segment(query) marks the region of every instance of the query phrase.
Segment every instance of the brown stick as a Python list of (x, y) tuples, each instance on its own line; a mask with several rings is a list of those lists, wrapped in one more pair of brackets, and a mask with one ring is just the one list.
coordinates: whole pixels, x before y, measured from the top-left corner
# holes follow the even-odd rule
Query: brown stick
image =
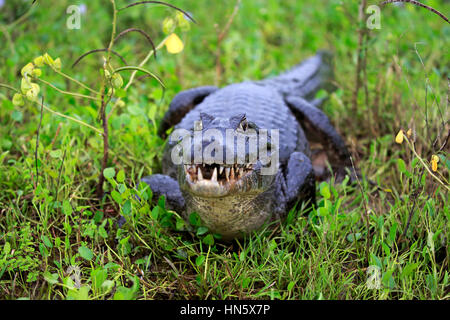
[[(102, 49), (97, 49), (91, 50), (85, 53), (79, 57), (77, 59), (72, 65), (72, 69), (73, 68), (85, 57), (93, 53), (102, 52), (108, 52), (108, 49), (109, 48), (100, 48)], [(112, 53), (121, 59), (122, 62), (126, 65), (128, 65), (124, 58), (114, 50), (109, 50)]]
[(448, 143), (450, 136), (450, 129), (449, 129), (446, 137), (444, 142), (441, 146), (439, 150), (439, 152), (443, 150), (444, 150), (444, 149)]
[(446, 21), (448, 23), (450, 23), (449, 19), (443, 14), (435, 9), (431, 7), (417, 1), (411, 0), (389, 0), (381, 2), (380, 5), (385, 5), (385, 4), (398, 2), (409, 3), (422, 7), (436, 14)]
[(106, 106), (107, 102), (105, 100), (104, 93), (102, 89), (102, 94), (101, 99), (102, 101), (100, 113), (103, 129), (103, 155), (102, 166), (100, 174), (99, 181), (97, 187), (97, 197), (100, 201), (103, 196), (103, 184), (105, 179), (103, 173), (107, 166), (109, 150), (109, 146), (108, 139), (109, 135), (108, 130), (108, 119), (106, 115)]
[(128, 33), (133, 32), (137, 32), (141, 34), (145, 37), (152, 47), (154, 52), (154, 56), (155, 60), (157, 57), (156, 55), (157, 51), (155, 46), (150, 36), (144, 31), (140, 29), (136, 28), (129, 28), (119, 33), (115, 39), (114, 42), (118, 42), (116, 41)]
[(139, 1), (141, 2), (136, 2), (128, 5), (124, 7), (119, 9), (118, 11), (121, 11), (134, 6), (142, 4), (160, 4), (166, 6), (167, 6), (181, 12), (188, 18), (193, 22), (196, 23), (195, 19), (187, 12), (171, 4), (165, 2), (159, 1)]

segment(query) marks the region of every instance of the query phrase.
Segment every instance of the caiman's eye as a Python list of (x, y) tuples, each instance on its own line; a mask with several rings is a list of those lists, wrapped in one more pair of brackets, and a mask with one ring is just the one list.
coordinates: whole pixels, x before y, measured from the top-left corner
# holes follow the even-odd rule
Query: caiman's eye
[(243, 131), (246, 131), (248, 128), (248, 123), (246, 119), (245, 118), (240, 122), (239, 127), (239, 129)]

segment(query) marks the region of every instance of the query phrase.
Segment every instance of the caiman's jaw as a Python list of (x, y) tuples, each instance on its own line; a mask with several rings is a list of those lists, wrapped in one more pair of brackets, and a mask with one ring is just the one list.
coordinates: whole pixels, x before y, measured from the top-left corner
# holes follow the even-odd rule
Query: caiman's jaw
[(271, 183), (274, 177), (268, 176), (261, 176), (258, 172), (258, 164), (246, 164), (222, 165), (214, 164), (202, 164), (182, 165), (179, 171), (179, 180), (181, 188), (193, 195), (207, 198), (212, 197), (223, 197), (237, 193), (241, 194), (250, 193), (259, 193), (264, 191)]
[[(200, 113), (200, 120), (195, 123), (192, 132), (178, 140), (185, 156), (185, 148), (189, 160), (183, 157), (184, 164), (178, 165), (178, 180), (181, 190), (197, 198), (214, 198), (230, 196), (256, 195), (265, 191), (272, 185), (278, 167), (278, 161), (273, 162), (272, 155), (273, 147), (270, 136), (259, 135), (259, 129), (256, 124), (247, 122), (245, 114), (239, 114), (230, 118), (214, 117), (204, 113)], [(268, 174), (262, 164), (268, 162), (269, 167), (274, 164), (275, 171)], [(202, 163), (195, 163), (196, 153), (200, 151), (202, 156)], [(237, 163), (241, 161), (247, 161), (244, 163)], [(235, 159), (229, 162), (229, 158)]]

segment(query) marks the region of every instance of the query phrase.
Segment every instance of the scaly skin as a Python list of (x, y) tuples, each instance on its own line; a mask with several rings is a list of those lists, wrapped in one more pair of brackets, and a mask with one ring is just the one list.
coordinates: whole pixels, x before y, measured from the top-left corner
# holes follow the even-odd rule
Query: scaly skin
[[(311, 153), (307, 137), (323, 143), (335, 166), (348, 166), (349, 154), (342, 139), (331, 125), (326, 115), (316, 107), (318, 100), (308, 101), (313, 99), (316, 91), (327, 87), (330, 74), (329, 58), (327, 54), (321, 53), (277, 77), (256, 82), (246, 82), (230, 85), (220, 89), (213, 87), (202, 87), (188, 90), (180, 93), (174, 98), (162, 123), (160, 133), (163, 137), (166, 130), (172, 126), (176, 129), (184, 129), (194, 134), (194, 123), (200, 120), (202, 125), (200, 129), (203, 134), (210, 129), (223, 133), (228, 129), (236, 130), (239, 134), (245, 134), (254, 128), (260, 138), (260, 129), (279, 129), (279, 146), (271, 141), (272, 148), (279, 148), (279, 160), (277, 169), (272, 175), (261, 175), (261, 158), (256, 163), (232, 164), (225, 164), (225, 154), (237, 155), (233, 145), (226, 145), (226, 141), (219, 142), (219, 150), (223, 148), (223, 159), (210, 163), (194, 163), (193, 159), (176, 166), (171, 159), (172, 151), (179, 141), (168, 141), (163, 160), (163, 175), (153, 175), (142, 180), (150, 185), (155, 196), (165, 195), (168, 206), (179, 212), (187, 219), (192, 212), (197, 212), (210, 231), (221, 234), (224, 240), (238, 238), (260, 228), (264, 223), (275, 220), (281, 220), (294, 205), (299, 202), (314, 203), (315, 187), (315, 177), (310, 158)], [(191, 147), (207, 146), (211, 141), (205, 138)]]

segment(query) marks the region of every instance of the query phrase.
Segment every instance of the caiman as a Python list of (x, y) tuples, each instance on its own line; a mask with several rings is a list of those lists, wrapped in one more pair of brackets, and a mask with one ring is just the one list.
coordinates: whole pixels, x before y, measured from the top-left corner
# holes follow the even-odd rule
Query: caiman
[[(212, 86), (197, 87), (180, 92), (173, 98), (159, 128), (159, 136), (166, 137), (169, 129), (174, 128), (165, 148), (162, 164), (162, 174), (155, 174), (141, 179), (152, 188), (154, 197), (165, 196), (167, 207), (179, 213), (187, 220), (191, 213), (196, 212), (210, 231), (221, 235), (223, 240), (238, 238), (260, 228), (267, 222), (277, 219), (281, 221), (297, 203), (315, 204), (315, 179), (324, 173), (313, 166), (312, 145), (320, 145), (333, 172), (342, 172), (351, 167), (349, 152), (342, 138), (331, 124), (328, 118), (319, 108), (324, 99), (315, 99), (316, 93), (322, 89), (330, 91), (334, 88), (332, 81), (333, 71), (331, 54), (321, 51), (281, 75), (258, 81), (248, 81), (219, 88)], [(265, 162), (259, 155), (251, 157), (250, 139), (238, 140), (239, 136), (250, 132), (258, 138), (257, 150), (267, 148)], [(180, 153), (182, 143), (190, 148), (181, 161), (174, 161), (174, 156)], [(232, 142), (224, 138), (228, 129), (236, 132)], [(189, 139), (183, 140), (173, 133), (189, 132)], [(276, 170), (262, 173), (269, 165)], [(200, 150), (200, 157), (196, 158), (193, 150)], [(246, 141), (240, 150), (237, 141)], [(213, 152), (208, 145), (214, 143)], [(274, 130), (279, 130), (274, 140)], [(211, 157), (205, 156), (206, 151), (210, 152)], [(174, 153), (175, 146), (179, 147)]]

